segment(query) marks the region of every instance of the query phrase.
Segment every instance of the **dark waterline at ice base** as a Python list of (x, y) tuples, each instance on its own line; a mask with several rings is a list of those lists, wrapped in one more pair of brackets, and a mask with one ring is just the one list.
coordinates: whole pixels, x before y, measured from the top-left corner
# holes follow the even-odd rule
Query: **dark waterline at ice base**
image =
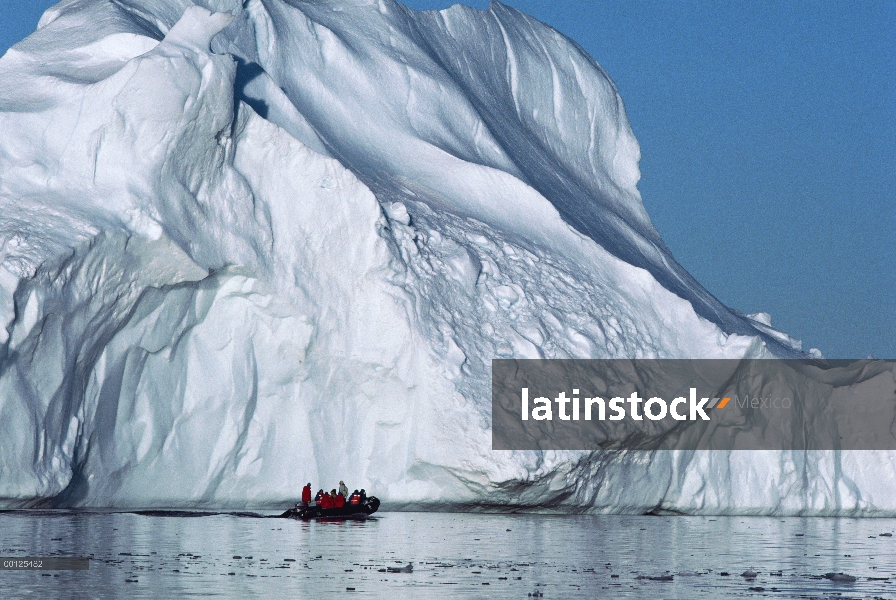
[[(330, 597), (336, 593), (357, 597), (435, 597), (520, 598), (534, 597), (555, 598), (672, 598), (763, 597), (786, 598), (896, 598), (896, 544), (894, 519), (488, 515), (429, 513), (383, 513), (364, 521), (309, 522), (228, 514), (153, 516), (147, 514), (58, 511), (16, 511), (0, 513), (0, 553), (4, 556), (91, 556), (89, 571), (0, 571), (3, 588), (21, 596), (44, 597)], [(823, 576), (841, 572), (856, 578), (854, 582), (834, 581)], [(412, 563), (412, 572), (390, 572), (398, 569)], [(758, 573), (754, 579), (742, 576), (750, 569)]]

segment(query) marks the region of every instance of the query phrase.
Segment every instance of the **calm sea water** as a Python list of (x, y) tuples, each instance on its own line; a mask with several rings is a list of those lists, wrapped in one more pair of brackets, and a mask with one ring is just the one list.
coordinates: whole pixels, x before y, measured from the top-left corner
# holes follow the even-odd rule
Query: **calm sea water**
[[(0, 595), (7, 597), (66, 598), (253, 597), (474, 598), (578, 598), (896, 598), (896, 538), (879, 535), (896, 532), (896, 519), (871, 519), (489, 515), (426, 513), (381, 513), (366, 521), (306, 522), (231, 514), (161, 516), (127, 513), (52, 511), (0, 512), (0, 556), (90, 556), (89, 571), (0, 571)], [(850, 583), (824, 579), (827, 572), (842, 572), (858, 578)], [(760, 573), (754, 580), (740, 576), (749, 567)], [(392, 573), (387, 570), (411, 564), (413, 572)], [(648, 579), (672, 574), (671, 582)]]

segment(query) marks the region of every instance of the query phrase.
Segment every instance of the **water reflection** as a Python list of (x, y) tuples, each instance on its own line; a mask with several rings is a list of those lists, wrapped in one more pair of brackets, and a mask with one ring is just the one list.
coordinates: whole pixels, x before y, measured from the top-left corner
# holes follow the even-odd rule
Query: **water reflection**
[[(0, 512), (0, 556), (91, 556), (91, 569), (86, 572), (0, 572), (3, 587), (34, 597), (83, 596), (99, 597), (286, 596), (308, 597), (341, 592), (369, 598), (398, 594), (408, 597), (524, 598), (542, 592), (544, 598), (745, 597), (865, 597), (896, 598), (896, 546), (896, 520), (800, 518), (483, 515), (422, 513), (385, 513), (365, 521), (300, 522), (249, 515), (207, 514), (201, 516), (57, 511)], [(856, 577), (855, 583), (824, 577), (835, 572)], [(741, 576), (752, 569), (756, 578)]]

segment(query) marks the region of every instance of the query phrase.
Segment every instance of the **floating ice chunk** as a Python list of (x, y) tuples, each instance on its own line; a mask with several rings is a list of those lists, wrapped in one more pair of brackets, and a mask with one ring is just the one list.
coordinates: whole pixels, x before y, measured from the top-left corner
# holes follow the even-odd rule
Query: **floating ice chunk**
[[(4, 240), (0, 288), (0, 506), (43, 501), (86, 506), (274, 506), (289, 502), (307, 480), (354, 481), (396, 508), (496, 505), (639, 513), (654, 509), (698, 513), (896, 514), (893, 453), (671, 453), (493, 452), (490, 431), (491, 358), (572, 358), (637, 356), (739, 358), (790, 355), (798, 344), (758, 315), (746, 320), (718, 303), (660, 245), (636, 189), (639, 151), (615, 87), (594, 61), (559, 33), (495, 1), (487, 12), (459, 6), (441, 12), (415, 13), (388, 2), (305, 2), (204, 0), (204, 9), (184, 0), (77, 0), (49, 10), (35, 36), (0, 61), (0, 240)], [(866, 382), (890, 393), (896, 384), (884, 373)]]

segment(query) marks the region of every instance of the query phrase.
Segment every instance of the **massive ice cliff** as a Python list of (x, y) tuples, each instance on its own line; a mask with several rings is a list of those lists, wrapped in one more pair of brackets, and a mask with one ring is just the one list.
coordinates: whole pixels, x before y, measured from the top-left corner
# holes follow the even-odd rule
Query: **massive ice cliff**
[(504, 504), (560, 510), (852, 514), (896, 513), (894, 457), (887, 453), (831, 452), (497, 452), (490, 450), (490, 360), (502, 357), (798, 357), (799, 343), (771, 328), (764, 317), (747, 318), (721, 305), (675, 262), (648, 218), (637, 189), (639, 150), (613, 82), (578, 46), (550, 28), (495, 1), (487, 12), (458, 6), (439, 12), (416, 13), (391, 0), (64, 0), (44, 14), (37, 31), (0, 58), (0, 502), (3, 506), (208, 507), (277, 506), (292, 500), (304, 482), (345, 482), (373, 491), (391, 507), (477, 507)]

